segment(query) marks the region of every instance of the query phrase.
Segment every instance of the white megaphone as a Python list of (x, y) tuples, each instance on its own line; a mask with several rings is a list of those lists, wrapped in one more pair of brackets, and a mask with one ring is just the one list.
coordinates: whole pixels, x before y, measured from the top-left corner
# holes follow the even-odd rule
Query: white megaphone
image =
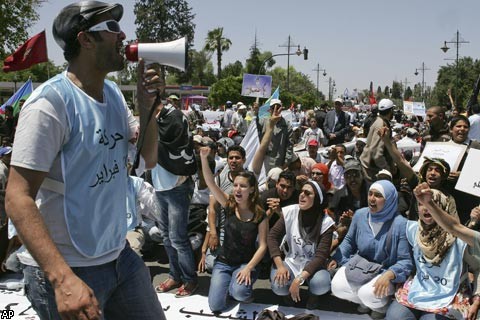
[(176, 68), (184, 72), (187, 64), (187, 55), (186, 38), (184, 37), (173, 41), (161, 43), (134, 43), (126, 46), (125, 53), (128, 60), (134, 62), (138, 61), (139, 58), (143, 58), (147, 64), (150, 63), (156, 63)]

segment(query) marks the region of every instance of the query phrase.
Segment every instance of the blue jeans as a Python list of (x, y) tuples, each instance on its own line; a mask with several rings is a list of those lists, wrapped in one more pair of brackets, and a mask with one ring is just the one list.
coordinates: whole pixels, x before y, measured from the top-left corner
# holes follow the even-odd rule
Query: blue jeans
[(445, 316), (414, 309), (405, 306), (401, 304), (394, 300), (390, 305), (387, 311), (385, 319), (392, 320), (437, 320), (450, 319)]
[(212, 272), (208, 298), (209, 306), (212, 312), (219, 312), (224, 311), (227, 307), (227, 295), (240, 302), (247, 302), (253, 298), (253, 285), (257, 278), (257, 273), (254, 268), (251, 272), (251, 285), (238, 284), (236, 279), (237, 275), (246, 265), (246, 264), (239, 266), (231, 266), (222, 262), (216, 261)]
[[(166, 319), (161, 305), (153, 288), (149, 272), (145, 264), (139, 256), (127, 245), (116, 260), (102, 265), (87, 267), (75, 267), (71, 270), (92, 289), (99, 303), (104, 319)], [(38, 267), (26, 266), (24, 270), (26, 296), (41, 319), (61, 319), (57, 309), (54, 290), (42, 271)]]
[[(306, 281), (308, 285), (310, 293), (314, 295), (321, 295), (325, 294), (330, 291), (331, 281), (329, 272), (325, 269), (321, 269), (316, 272), (313, 276), (309, 277)], [(290, 277), (286, 285), (284, 286), (279, 286), (277, 282), (274, 281), (274, 279), (277, 269), (272, 267), (270, 275), (271, 287), (273, 292), (277, 295), (282, 296), (286, 296), (290, 294), (289, 291), (290, 286), (294, 279), (293, 273), (286, 263), (283, 262), (284, 266), (288, 269)]]
[(196, 266), (193, 252), (188, 235), (188, 224), (189, 206), (193, 191), (193, 181), (189, 178), (186, 182), (170, 190), (164, 191), (157, 191), (156, 193), (160, 206), (161, 213), (159, 227), (163, 242), (169, 261), (169, 277), (177, 282), (189, 283), (197, 281)]

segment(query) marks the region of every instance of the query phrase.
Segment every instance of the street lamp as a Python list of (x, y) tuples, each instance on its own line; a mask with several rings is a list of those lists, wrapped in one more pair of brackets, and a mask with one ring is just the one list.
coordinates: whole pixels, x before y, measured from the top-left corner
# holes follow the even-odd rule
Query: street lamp
[(323, 76), (326, 76), (327, 74), (325, 69), (320, 69), (319, 63), (318, 65), (317, 63), (317, 68), (312, 70), (315, 71), (316, 71), (317, 75), (317, 87), (316, 85), (317, 93), (316, 95), (318, 100), (319, 97), (319, 72), (322, 71), (323, 71)]
[(420, 68), (416, 68), (415, 73), (414, 73), (416, 77), (419, 73), (418, 71), (419, 69), (422, 73), (422, 78), (421, 93), (422, 99), (425, 100), (424, 93), (425, 83), (424, 78), (424, 74), (426, 70), (431, 70), (427, 68), (426, 69), (424, 62), (422, 62), (422, 67)]
[(300, 46), (299, 44), (295, 53), (290, 53), (290, 48), (298, 45), (292, 44), (290, 34), (286, 45), (281, 45), (278, 47), (286, 47), (287, 49), (287, 54), (283, 54), (283, 55), (287, 55), (287, 73), (286, 90), (289, 91), (289, 79), (290, 75), (289, 66), (289, 59), (290, 55), (295, 54), (299, 57), (303, 52), (304, 56), (304, 60), (308, 60), (308, 50), (305, 46), (302, 52), (301, 48), (300, 50)]
[(336, 86), (335, 82), (330, 76), (328, 82), (329, 83), (329, 87), (328, 92), (329, 101), (331, 101), (333, 97), (334, 92), (336, 92), (335, 86)]
[[(456, 69), (455, 90), (455, 107), (459, 106), (458, 105), (458, 96), (459, 76), (459, 62), (458, 64), (459, 56), (459, 48), (460, 44), (465, 43), (469, 43), (469, 41), (466, 41), (461, 38), (460, 39), (460, 34), (458, 30), (457, 30), (455, 39), (450, 41), (444, 41), (444, 45), (440, 49), (445, 53), (450, 49), (447, 45), (448, 43), (455, 44), (456, 48), (456, 59), (455, 57), (456, 65)], [(448, 58), (444, 60), (454, 60), (452, 59), (448, 59)]]

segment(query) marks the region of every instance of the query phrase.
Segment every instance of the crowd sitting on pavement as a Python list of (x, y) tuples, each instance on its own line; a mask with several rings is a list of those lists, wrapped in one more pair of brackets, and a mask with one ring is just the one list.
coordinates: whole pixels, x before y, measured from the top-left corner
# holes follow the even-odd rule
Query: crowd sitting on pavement
[[(227, 101), (220, 131), (206, 126), (201, 106), (197, 105), (182, 113), (177, 95), (170, 95), (166, 106), (158, 109), (157, 117), (187, 118), (189, 126), (182, 134), (197, 159), (193, 175), (173, 174), (163, 160), (158, 159), (157, 166), (142, 178), (130, 175), (127, 193), (127, 240), (138, 255), (145, 257), (160, 244), (165, 247), (170, 264), (170, 276), (156, 287), (158, 293), (176, 291), (177, 298), (194, 294), (198, 287), (197, 272), (211, 272), (209, 303), (212, 312), (224, 311), (235, 301), (246, 303), (254, 301), (254, 283), (257, 278), (270, 278), (273, 292), (282, 297), (287, 305), (296, 306), (301, 300), (299, 287), (308, 285), (307, 309), (316, 309), (321, 296), (330, 292), (337, 297), (359, 304), (358, 313), (369, 312), (372, 318), (400, 319), (431, 314), (438, 316), (471, 318), (477, 313), (480, 302), (477, 292), (479, 254), (473, 247), (465, 251), (466, 243), (443, 229), (437, 224), (426, 206), (419, 204), (413, 190), (423, 182), (434, 195), (434, 203), (450, 216), (472, 229), (477, 229), (480, 213), (479, 198), (454, 189), (470, 149), (480, 147), (479, 141), (469, 138), (470, 120), (462, 114), (448, 119), (444, 109), (438, 106), (427, 110), (425, 124), (416, 123), (415, 129), (408, 121), (397, 123), (393, 118), (393, 102), (384, 98), (376, 107), (377, 117), (364, 129), (361, 123), (349, 121), (351, 113), (342, 112), (343, 100), (335, 99), (333, 110), (321, 109), (303, 114), (303, 127), (287, 121), (281, 116), (282, 102), (278, 99), (272, 99), (268, 118), (256, 119), (258, 111), (240, 102), (236, 104)], [(401, 150), (396, 146), (407, 139), (424, 149), (426, 140), (464, 144), (468, 148), (454, 173), (445, 159), (426, 157), (417, 173), (413, 168), (419, 156), (407, 160), (409, 150)], [(1, 269), (19, 272), (23, 268), (15, 257), (20, 243), (11, 224), (11, 241)], [(247, 170), (247, 152), (241, 144), (250, 125), (258, 125), (259, 145)], [(349, 270), (358, 266), (360, 257), (369, 265), (379, 265), (380, 270), (367, 280), (355, 279)], [(3, 167), (3, 191), (7, 180), (11, 149), (8, 135), (0, 151)], [(462, 276), (461, 282), (426, 274), (431, 271), (425, 264), (437, 265), (444, 273), (455, 272)], [(294, 144), (292, 134), (294, 125), (299, 131), (300, 143)], [(443, 300), (432, 305), (430, 300), (439, 292), (443, 292)], [(454, 249), (465, 253), (463, 263), (452, 253)], [(441, 250), (437, 262), (432, 262), (432, 250)], [(449, 286), (427, 280), (439, 277)], [(344, 117), (345, 127), (334, 129)], [(243, 252), (231, 257), (227, 252)], [(356, 119), (370, 119), (367, 114)], [(424, 281), (431, 291), (425, 292)], [(262, 184), (262, 165), (265, 171)], [(165, 130), (164, 139), (169, 139)]]
[[(455, 188), (472, 149), (480, 149), (479, 122), (480, 105), (474, 104), (468, 117), (435, 105), (427, 109), (424, 122), (401, 114), (391, 99), (383, 99), (367, 111), (345, 106), (344, 98), (335, 99), (332, 106), (293, 106), (287, 119), (281, 99), (269, 100), (267, 116), (259, 116), (259, 103), (225, 102), (220, 120), (212, 127), (206, 122), (204, 105), (193, 104), (185, 111), (177, 94), (169, 95), (165, 104), (147, 89), (160, 89), (158, 70), (140, 63), (138, 77), (144, 80), (139, 86), (140, 127), (115, 84), (104, 79), (108, 72), (122, 69), (123, 61), (117, 53), (104, 71), (95, 73), (100, 86), (79, 90), (86, 79), (85, 66), (93, 66), (89, 43), (100, 41), (89, 32), (91, 28), (111, 28), (104, 21), (119, 22), (123, 13), (122, 6), (92, 2), (90, 9), (71, 5), (55, 19), (54, 34), (69, 63), (69, 70), (47, 82), (26, 100), (18, 119), (10, 106), (0, 129), (0, 223), (8, 228), (8, 237), (0, 251), (1, 272), (24, 272), (29, 299), (40, 318), (73, 317), (83, 312), (96, 320), (102, 312), (119, 320), (137, 313), (135, 308), (126, 313), (122, 295), (137, 297), (132, 304), (150, 311), (141, 319), (164, 319), (161, 294), (174, 291), (178, 299), (197, 294), (199, 273), (211, 272), (208, 302), (212, 313), (224, 312), (235, 303), (262, 302), (255, 299), (255, 283), (258, 278), (270, 279), (272, 293), (283, 297), (286, 305), (297, 306), (303, 300), (300, 287), (308, 287), (307, 309), (316, 309), (325, 293), (358, 304), (358, 311), (377, 319), (476, 319), (480, 305), (479, 271), (480, 261), (480, 198)], [(163, 246), (169, 263), (168, 278), (153, 289), (148, 271), (141, 259)], [(444, 158), (419, 155), (433, 142), (465, 148), (454, 167)], [(139, 158), (148, 170), (139, 172), (130, 156), (124, 166), (130, 144), (137, 141), (139, 129), (144, 141)], [(115, 260), (132, 288), (126, 288), (112, 280)], [(84, 131), (83, 125), (68, 127), (72, 119), (84, 124), (92, 121), (103, 129), (94, 133)], [(104, 36), (111, 47), (126, 36), (119, 29)], [(115, 102), (116, 117), (110, 119), (100, 112), (105, 104)], [(109, 170), (86, 174), (92, 166), (103, 167)], [(151, 106), (156, 112), (150, 120), (146, 117)], [(63, 97), (72, 94), (77, 103)], [(89, 186), (85, 192), (77, 181)], [(43, 114), (45, 106), (53, 116)], [(108, 285), (98, 284), (103, 277)]]

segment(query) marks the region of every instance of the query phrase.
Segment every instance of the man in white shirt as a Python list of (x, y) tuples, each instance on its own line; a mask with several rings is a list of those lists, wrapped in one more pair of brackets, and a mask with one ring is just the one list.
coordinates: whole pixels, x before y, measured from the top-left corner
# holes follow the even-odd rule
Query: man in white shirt
[[(71, 4), (63, 9), (53, 21), (53, 36), (63, 51), (69, 66), (67, 70), (44, 83), (33, 92), (22, 108), (12, 153), (11, 168), (6, 198), (7, 212), (27, 250), (20, 259), (25, 266), (24, 273), (27, 296), (40, 319), (165, 319), (165, 315), (151, 284), (150, 274), (144, 263), (126, 243), (126, 206), (128, 141), (136, 137), (137, 123), (127, 106), (124, 97), (116, 84), (106, 79), (107, 73), (124, 69), (124, 58), (121, 53), (125, 36), (118, 22), (124, 13), (121, 4), (109, 4), (98, 1), (86, 1)], [(142, 74), (144, 63), (140, 60), (138, 75), (138, 104), (142, 124), (147, 125), (142, 154), (148, 168), (153, 166), (152, 156), (156, 151), (156, 138), (155, 121), (147, 119), (151, 108), (155, 108), (160, 101), (151, 91), (157, 92), (161, 85), (159, 73), (150, 67)]]
[(478, 104), (474, 104), (471, 109), (473, 114), (468, 119), (470, 123), (470, 127), (468, 137), (471, 140), (475, 140), (480, 141), (480, 105)]

